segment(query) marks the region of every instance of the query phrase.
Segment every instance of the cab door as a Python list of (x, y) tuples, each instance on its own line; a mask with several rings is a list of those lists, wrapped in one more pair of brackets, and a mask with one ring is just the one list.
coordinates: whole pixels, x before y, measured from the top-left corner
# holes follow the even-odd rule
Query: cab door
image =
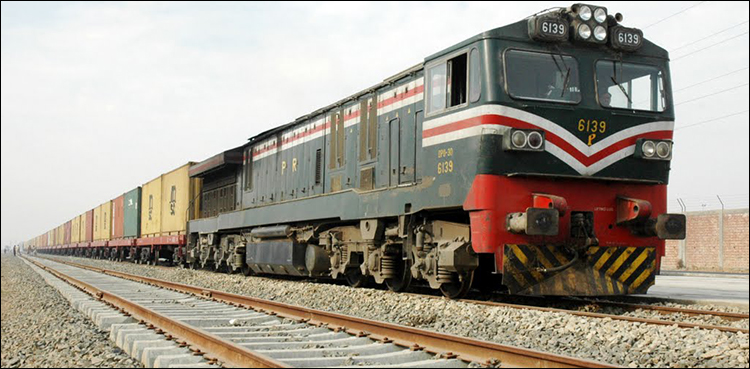
[(389, 174), (390, 172), (389, 186), (395, 186), (399, 184), (400, 168), (400, 118), (394, 118), (389, 123)]
[(403, 119), (399, 121), (399, 184), (411, 183), (415, 183), (415, 170), (416, 148), (416, 114), (405, 114)]

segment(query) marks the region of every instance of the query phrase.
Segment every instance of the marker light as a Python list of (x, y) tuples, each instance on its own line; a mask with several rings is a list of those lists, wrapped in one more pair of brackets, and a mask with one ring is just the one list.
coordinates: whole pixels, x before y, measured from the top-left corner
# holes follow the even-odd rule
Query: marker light
[(529, 147), (533, 149), (537, 149), (541, 148), (541, 147), (544, 142), (544, 140), (542, 136), (539, 132), (533, 131), (528, 135), (528, 143)]
[(515, 131), (512, 135), (512, 141), (513, 145), (517, 148), (522, 148), (526, 146), (527, 140), (527, 136), (525, 132), (521, 131)]
[(539, 130), (509, 129), (511, 130), (503, 135), (503, 150), (526, 151), (537, 151), (539, 152), (544, 151), (544, 132)]
[(669, 161), (672, 157), (672, 140), (661, 140), (641, 138), (636, 141), (636, 147), (634, 155), (635, 157), (643, 159), (663, 161)]
[(659, 157), (664, 159), (669, 157), (671, 153), (671, 145), (668, 143), (664, 141), (657, 143), (656, 149), (656, 153)]
[(656, 146), (653, 141), (644, 141), (642, 145), (642, 151), (644, 156), (648, 158), (650, 158), (654, 156), (656, 148)]

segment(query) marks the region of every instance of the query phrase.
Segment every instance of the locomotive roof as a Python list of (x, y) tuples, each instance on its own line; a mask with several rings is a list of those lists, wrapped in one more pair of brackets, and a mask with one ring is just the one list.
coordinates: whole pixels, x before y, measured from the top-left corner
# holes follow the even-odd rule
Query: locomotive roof
[[(424, 61), (385, 79), (380, 83), (360, 91), (336, 102), (300, 117), (289, 123), (268, 130), (249, 138), (248, 145), (294, 126), (309, 118), (319, 115), (336, 107), (342, 106), (348, 102), (357, 100), (361, 96), (372, 93), (381, 88), (392, 84), (423, 69), (425, 62), (435, 59), (481, 40), (490, 39), (498, 39), (540, 45), (546, 45), (550, 43), (543, 43), (531, 40), (528, 34), (526, 19), (484, 32), (426, 57)], [(629, 54), (633, 55), (669, 60), (668, 51), (644, 38), (643, 46), (638, 50)], [(561, 50), (596, 50), (615, 57), (621, 53), (610, 48), (606, 45), (593, 46), (589, 45), (579, 46), (569, 41), (555, 43)]]
[[(577, 50), (597, 50), (604, 53), (615, 55), (621, 52), (614, 50), (606, 45), (600, 45), (596, 46), (590, 45), (580, 46), (569, 41), (565, 42), (546, 43), (531, 40), (527, 28), (527, 20), (525, 19), (515, 23), (501, 27), (496, 28), (479, 34), (443, 50), (429, 56), (424, 60), (430, 60), (435, 59), (481, 40), (488, 39), (500, 39), (510, 41), (521, 42), (536, 45), (548, 45), (553, 44), (558, 46), (562, 49)], [(644, 42), (642, 47), (636, 51), (628, 54), (647, 57), (667, 59), (669, 58), (667, 50), (661, 48), (644, 37)]]

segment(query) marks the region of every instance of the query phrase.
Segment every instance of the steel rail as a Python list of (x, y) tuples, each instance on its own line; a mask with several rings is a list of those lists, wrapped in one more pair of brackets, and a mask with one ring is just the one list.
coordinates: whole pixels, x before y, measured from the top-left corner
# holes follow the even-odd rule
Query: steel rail
[(227, 366), (236, 367), (289, 367), (289, 365), (235, 344), (210, 333), (167, 317), (141, 305), (123, 298), (117, 295), (97, 288), (87, 283), (24, 256), (24, 258), (40, 268), (54, 275), (64, 281), (80, 289), (102, 301), (120, 309), (137, 320), (147, 323), (151, 327), (157, 327), (190, 347), (194, 354), (202, 354), (222, 363)]
[[(606, 318), (631, 322), (640, 323), (671, 326), (676, 325), (681, 328), (696, 328), (712, 330), (713, 329), (727, 332), (748, 334), (749, 329), (695, 323), (633, 317), (620, 315), (586, 312), (576, 310), (515, 304), (476, 300), (462, 299), (458, 301), (474, 304), (497, 307), (504, 307), (516, 309), (522, 309), (549, 312), (565, 313), (572, 315), (601, 319)], [(436, 299), (444, 298), (440, 296), (415, 294), (415, 296), (421, 296)]]
[(211, 299), (290, 319), (317, 325), (326, 325), (333, 330), (343, 330), (351, 334), (367, 337), (387, 343), (391, 343), (416, 350), (422, 350), (447, 358), (456, 358), (466, 361), (493, 365), (499, 361), (502, 366), (519, 367), (558, 367), (563, 368), (586, 367), (618, 367), (614, 365), (555, 354), (441, 333), (318, 310), (267, 300), (142, 276), (60, 260), (50, 259), (57, 262), (113, 276)]
[(584, 302), (599, 305), (616, 307), (631, 311), (638, 310), (638, 309), (655, 311), (665, 315), (679, 313), (691, 316), (715, 316), (726, 320), (735, 321), (746, 319), (750, 319), (750, 314), (746, 313), (739, 313), (715, 311), (676, 307), (651, 305), (612, 301), (605, 301), (586, 299), (568, 299), (568, 301), (580, 303)]

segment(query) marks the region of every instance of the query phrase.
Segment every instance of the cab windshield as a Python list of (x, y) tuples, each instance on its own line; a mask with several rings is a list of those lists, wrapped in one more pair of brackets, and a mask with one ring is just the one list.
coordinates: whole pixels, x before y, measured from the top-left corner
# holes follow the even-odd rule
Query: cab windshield
[(573, 57), (564, 55), (516, 50), (508, 50), (505, 55), (507, 89), (510, 96), (517, 99), (537, 100), (577, 104), (581, 99), (578, 70), (578, 63)]
[(662, 72), (658, 67), (646, 65), (625, 63), (608, 60), (601, 60), (596, 63), (597, 92), (599, 102), (602, 107), (658, 112), (664, 111), (666, 104), (664, 90), (664, 77)]

